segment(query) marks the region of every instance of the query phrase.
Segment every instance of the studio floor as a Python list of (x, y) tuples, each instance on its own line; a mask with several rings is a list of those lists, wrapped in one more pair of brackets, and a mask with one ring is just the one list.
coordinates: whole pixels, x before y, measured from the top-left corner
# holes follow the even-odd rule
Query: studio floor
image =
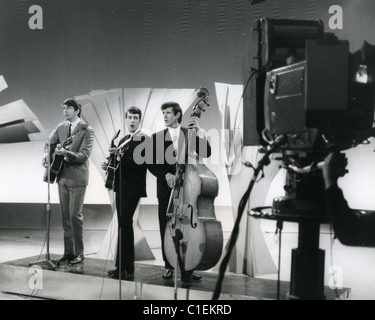
[[(347, 248), (336, 243), (333, 252), (334, 260), (339, 265), (344, 266), (341, 272), (345, 272), (345, 278), (344, 287), (351, 289), (351, 300), (375, 300), (374, 286), (375, 280), (375, 274), (372, 272), (374, 264), (373, 249), (357, 248)], [(0, 229), (0, 263), (31, 257), (39, 257), (43, 259), (45, 255), (45, 244), (46, 232), (43, 230), (14, 230)], [(290, 251), (294, 246), (296, 235), (294, 232), (285, 232), (283, 235), (283, 245), (281, 255), (282, 263), (280, 280), (290, 281)], [(94, 258), (105, 236), (106, 231), (92, 231), (86, 230), (84, 234), (85, 246), (85, 256)], [(147, 265), (162, 266), (161, 250), (158, 231), (146, 231), (144, 233), (147, 241), (155, 258), (154, 260), (144, 261), (137, 262)], [(51, 254), (58, 256), (63, 253), (62, 230), (51, 230), (50, 239), (50, 250)], [(39, 298), (1, 292), (0, 290), (0, 300), (34, 300)], [(321, 247), (328, 249), (326, 253), (326, 264), (331, 262), (332, 256), (330, 250), (330, 235), (321, 235)], [(268, 233), (264, 236), (268, 243), (274, 243), (275, 239), (274, 234)], [(277, 280), (277, 274), (272, 275), (257, 276), (257, 278)], [(270, 245), (270, 252), (273, 257), (277, 257), (276, 246)], [(224, 234), (224, 241), (228, 240), (230, 233)], [(330, 280), (325, 276), (325, 285), (329, 284)], [(108, 265), (113, 265), (113, 261), (108, 261)]]
[[(46, 247), (46, 234), (45, 230), (20, 230), (0, 229), (0, 263), (23, 264), (18, 261), (37, 261), (45, 259)], [(140, 281), (146, 279), (141, 273), (146, 271), (154, 273), (151, 278), (161, 278), (163, 271), (163, 264), (159, 236), (159, 231), (143, 231), (155, 259), (149, 260), (136, 261), (136, 276), (140, 274)], [(98, 251), (105, 237), (107, 231), (89, 230), (84, 231), (85, 254), (86, 260), (95, 259)], [(51, 230), (50, 235), (50, 254), (53, 261), (63, 254), (63, 234), (62, 230)], [(0, 300), (37, 300), (40, 298), (4, 292), (3, 293), (0, 289)], [(107, 271), (114, 268), (114, 261), (109, 259), (102, 262), (96, 272), (102, 273), (104, 278), (108, 278)], [(200, 274), (206, 274), (211, 287), (216, 283), (216, 278), (211, 271), (205, 271)], [(248, 277), (244, 275), (238, 275), (241, 277)], [(225, 242), (228, 236), (224, 236)], [(149, 268), (154, 265), (156, 268)], [(137, 268), (142, 271), (137, 272)], [(90, 260), (89, 264), (93, 264)]]

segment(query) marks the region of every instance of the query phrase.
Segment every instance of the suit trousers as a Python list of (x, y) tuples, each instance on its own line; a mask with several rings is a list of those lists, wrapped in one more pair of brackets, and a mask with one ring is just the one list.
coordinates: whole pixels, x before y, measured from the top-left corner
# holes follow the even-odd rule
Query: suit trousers
[(159, 223), (160, 233), (161, 239), (162, 253), (163, 260), (165, 264), (165, 268), (173, 270), (174, 268), (175, 267), (171, 266), (166, 257), (165, 251), (164, 248), (164, 237), (168, 221), (166, 213), (168, 208), (169, 200), (169, 198), (158, 198), (158, 213)]
[[(116, 204), (119, 228), (118, 247), (117, 246), (116, 262), (115, 266), (121, 270), (121, 272), (125, 271), (128, 273), (133, 273), (135, 268), (134, 265), (135, 254), (134, 251), (134, 241), (133, 218), (134, 214), (141, 196), (131, 196), (125, 193), (121, 197), (119, 193), (116, 193)], [(119, 266), (121, 261), (121, 267)]]
[(72, 187), (59, 182), (58, 187), (60, 202), (60, 206), (62, 217), (62, 221), (64, 232), (64, 254), (73, 255), (84, 255), (83, 234), (83, 216), (82, 212), (86, 190), (86, 187)]

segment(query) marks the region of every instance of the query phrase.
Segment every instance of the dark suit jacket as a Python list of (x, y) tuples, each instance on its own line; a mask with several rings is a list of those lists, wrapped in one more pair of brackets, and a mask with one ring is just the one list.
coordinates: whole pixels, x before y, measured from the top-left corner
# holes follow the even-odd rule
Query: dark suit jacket
[(336, 236), (342, 244), (350, 246), (358, 246), (375, 247), (375, 212), (366, 210), (367, 215), (361, 212), (363, 210), (356, 210), (349, 207), (348, 203), (344, 197), (342, 190), (336, 185), (334, 185), (327, 189), (325, 193), (327, 208), (334, 231)]
[[(151, 138), (152, 139), (153, 153), (153, 161), (149, 168), (150, 172), (157, 178), (157, 198), (168, 198), (172, 189), (168, 187), (165, 177), (167, 173), (175, 174), (177, 161), (176, 157), (176, 153), (174, 153), (173, 143), (170, 135), (168, 129), (167, 129), (154, 133)], [(209, 142), (205, 139), (201, 139), (196, 135), (194, 130), (188, 130), (187, 128), (181, 127), (181, 133), (179, 139), (179, 147), (178, 151), (179, 159), (179, 163), (185, 163), (187, 148), (192, 152), (194, 152), (202, 158), (208, 158), (211, 154), (211, 148)]]
[[(69, 150), (66, 157), (66, 161), (64, 161), (62, 172), (57, 181), (65, 182), (69, 185), (75, 187), (82, 187), (88, 185), (89, 175), (89, 158), (93, 146), (94, 138), (94, 129), (81, 120), (73, 132), (72, 131), (73, 140), (69, 147)], [(51, 154), (53, 153), (57, 145), (62, 143), (67, 140), (68, 134), (69, 122), (65, 121), (58, 125), (56, 129), (52, 132), (49, 139), (51, 148)]]
[[(120, 165), (116, 171), (115, 178), (115, 184), (114, 191), (119, 192), (121, 186), (121, 193), (131, 195), (142, 197), (147, 197), (146, 188), (146, 181), (147, 165), (145, 159), (146, 146), (150, 146), (150, 137), (141, 131), (133, 135), (131, 139), (124, 148), (124, 153), (121, 159)], [(131, 136), (127, 135), (119, 141), (119, 146)]]

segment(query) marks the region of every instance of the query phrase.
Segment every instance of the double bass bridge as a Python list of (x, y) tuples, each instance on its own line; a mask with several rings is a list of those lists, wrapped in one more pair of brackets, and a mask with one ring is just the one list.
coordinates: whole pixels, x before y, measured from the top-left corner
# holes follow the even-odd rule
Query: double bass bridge
[(197, 227), (197, 223), (193, 221), (194, 215), (194, 207), (190, 204), (185, 204), (183, 205), (179, 205), (175, 206), (175, 210), (171, 213), (167, 213), (167, 217), (171, 218), (169, 219), (174, 219), (174, 221), (172, 224), (172, 228), (176, 228), (175, 227), (177, 220), (181, 223), (184, 224), (190, 224), (192, 228), (196, 228)]

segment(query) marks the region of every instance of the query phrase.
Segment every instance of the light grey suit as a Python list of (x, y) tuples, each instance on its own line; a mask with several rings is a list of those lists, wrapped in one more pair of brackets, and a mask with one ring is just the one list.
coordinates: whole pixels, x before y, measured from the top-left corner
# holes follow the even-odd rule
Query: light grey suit
[[(68, 148), (69, 150), (65, 158), (61, 174), (57, 177), (64, 235), (64, 255), (72, 255), (76, 256), (84, 254), (83, 235), (83, 217), (82, 212), (85, 194), (89, 179), (89, 157), (93, 146), (94, 138), (94, 129), (81, 120), (73, 132), (72, 131), (73, 140)], [(62, 143), (67, 140), (69, 123), (67, 120), (58, 125), (56, 129), (51, 134), (49, 139), (51, 147), (51, 152), (53, 152), (57, 145)]]

